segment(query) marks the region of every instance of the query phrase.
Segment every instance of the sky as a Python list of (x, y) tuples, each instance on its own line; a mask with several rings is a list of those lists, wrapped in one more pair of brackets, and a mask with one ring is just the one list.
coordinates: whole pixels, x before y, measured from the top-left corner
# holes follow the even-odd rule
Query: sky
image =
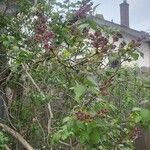
[[(130, 28), (132, 28), (141, 31), (145, 31), (150, 33), (150, 0), (127, 0), (127, 1), (129, 4), (129, 8), (130, 24)], [(101, 4), (97, 7), (96, 12), (97, 13), (103, 14), (104, 18), (107, 20), (111, 21), (113, 18), (113, 22), (121, 24), (120, 23), (120, 9), (119, 4), (123, 2), (123, 0), (91, 0), (95, 3), (93, 4), (96, 5), (100, 3)]]

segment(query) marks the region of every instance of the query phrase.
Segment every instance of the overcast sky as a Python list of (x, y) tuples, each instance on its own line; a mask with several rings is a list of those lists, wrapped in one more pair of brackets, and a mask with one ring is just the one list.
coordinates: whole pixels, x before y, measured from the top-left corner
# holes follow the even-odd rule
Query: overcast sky
[[(130, 27), (137, 30), (141, 30), (145, 31), (150, 32), (150, 0), (127, 0), (127, 1), (130, 5), (129, 4), (130, 14)], [(94, 6), (95, 5), (99, 3), (101, 3), (100, 4), (95, 12), (103, 14), (104, 18), (111, 21), (113, 19), (114, 22), (119, 23), (120, 23), (120, 11), (119, 4), (124, 1), (122, 0), (91, 0), (94, 2)]]

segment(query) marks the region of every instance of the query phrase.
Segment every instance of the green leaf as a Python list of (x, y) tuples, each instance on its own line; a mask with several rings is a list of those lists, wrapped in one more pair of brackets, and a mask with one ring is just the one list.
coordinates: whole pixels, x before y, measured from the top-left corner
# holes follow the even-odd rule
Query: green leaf
[(9, 46), (10, 42), (8, 41), (3, 41), (3, 45), (7, 47)]
[(84, 125), (85, 124), (80, 121), (78, 119), (75, 123), (77, 131), (78, 130), (83, 130), (87, 127)]
[(0, 131), (0, 149), (1, 147), (1, 146), (5, 145), (8, 141), (8, 139), (4, 134), (4, 133)]
[(143, 118), (139, 115), (138, 114), (135, 118), (135, 123), (139, 123), (142, 119)]
[(73, 135), (73, 132), (70, 132), (66, 130), (67, 131), (63, 132), (62, 136), (62, 140), (66, 140), (68, 138)]
[(134, 111), (140, 111), (142, 109), (138, 107), (135, 107), (131, 110)]
[(93, 77), (89, 76), (88, 75), (87, 79), (92, 85), (97, 86), (98, 86), (97, 82), (95, 81)]
[(138, 60), (139, 56), (139, 54), (137, 53), (132, 53), (131, 56), (134, 60)]
[(14, 46), (11, 48), (15, 51), (19, 51), (19, 47), (18, 46)]
[(88, 88), (88, 90), (89, 91), (95, 94), (99, 94), (99, 89), (96, 87), (92, 87)]
[(150, 120), (150, 111), (147, 109), (142, 109), (141, 112), (141, 116), (143, 121), (145, 122), (149, 122)]
[(70, 54), (69, 50), (65, 50), (63, 53), (63, 55), (66, 59), (67, 58), (71, 56), (71, 52)]
[(90, 140), (92, 144), (98, 144), (100, 139), (100, 134), (98, 130), (93, 130), (93, 131), (90, 135)]
[(80, 141), (81, 143), (85, 143), (87, 140), (88, 142), (89, 136), (86, 132), (87, 131), (84, 131), (80, 133)]
[(63, 123), (65, 123), (71, 120), (71, 117), (67, 116), (69, 117), (65, 117), (63, 120)]
[(63, 131), (60, 131), (56, 133), (53, 135), (53, 141), (52, 139), (53, 143), (58, 142), (61, 138), (61, 132)]
[(96, 128), (97, 124), (94, 122), (90, 122), (92, 123), (88, 123), (86, 126), (86, 130), (88, 131), (85, 131), (89, 134), (91, 134), (94, 128)]
[(97, 29), (97, 23), (94, 21), (90, 19), (89, 18), (88, 22), (91, 28), (95, 30)]
[(74, 90), (75, 96), (75, 100), (78, 102), (80, 102), (80, 97), (85, 93), (86, 89), (87, 88), (83, 85), (78, 84), (73, 88)]

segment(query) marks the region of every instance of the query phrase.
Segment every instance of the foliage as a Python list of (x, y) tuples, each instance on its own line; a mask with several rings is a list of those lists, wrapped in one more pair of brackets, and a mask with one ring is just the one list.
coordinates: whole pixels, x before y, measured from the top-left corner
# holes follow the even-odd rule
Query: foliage
[[(137, 70), (133, 68), (128, 68), (122, 67), (117, 73), (116, 81), (114, 81), (109, 90), (107, 95), (104, 96), (103, 99), (96, 99), (91, 103), (85, 106), (77, 108), (73, 111), (71, 116), (65, 118), (63, 122), (62, 129), (55, 133), (53, 142), (59, 141), (60, 139), (65, 140), (69, 137), (73, 138), (78, 137), (78, 139), (82, 144), (87, 145), (89, 150), (94, 147), (101, 149), (134, 149), (133, 145), (133, 141), (139, 137), (141, 133), (139, 126), (148, 127), (150, 123), (149, 120), (150, 113), (149, 108), (145, 109), (140, 107), (143, 107), (139, 104), (144, 102), (143, 98), (148, 100), (150, 95), (144, 87), (141, 91), (142, 84), (142, 80), (139, 76)], [(81, 86), (77, 86), (78, 90), (74, 92), (80, 91), (78, 93), (80, 96), (82, 91)]]
[(8, 137), (7, 139), (6, 134), (5, 136), (3, 132), (0, 132), (0, 148), (3, 149), (4, 147), (4, 145), (8, 143)]
[[(97, 26), (90, 16), (92, 12), (92, 4), (90, 0), (74, 3), (68, 0), (63, 3), (56, 2), (55, 0), (47, 1), (39, 1), (33, 4), (30, 0), (17, 3), (18, 10), (18, 14), (15, 16), (4, 14), (2, 16), (0, 40), (3, 47), (7, 53), (8, 64), (10, 73), (4, 83), (8, 88), (5, 90), (11, 91), (8, 97), (8, 124), (14, 128), (36, 149), (79, 149), (97, 149), (101, 150), (114, 149), (114, 150), (133, 149), (134, 141), (139, 135), (141, 126), (147, 127), (149, 125), (150, 107), (144, 108), (142, 104), (149, 101), (150, 97), (146, 83), (138, 73), (136, 68), (123, 67), (123, 64), (138, 59), (139, 55), (135, 49), (140, 46), (140, 41), (132, 41), (126, 44), (119, 32), (110, 30), (104, 27)], [(16, 148), (16, 141), (10, 137), (12, 150)], [(119, 47), (116, 45), (120, 41)]]

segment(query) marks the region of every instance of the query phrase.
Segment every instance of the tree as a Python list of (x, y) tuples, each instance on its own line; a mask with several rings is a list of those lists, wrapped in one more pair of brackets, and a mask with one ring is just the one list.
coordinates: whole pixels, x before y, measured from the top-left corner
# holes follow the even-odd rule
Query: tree
[[(89, 16), (92, 12), (92, 2), (89, 0), (75, 3), (68, 1), (61, 3), (54, 1), (38, 1), (34, 4), (27, 0), (18, 3), (18, 13), (14, 16), (3, 15), (3, 20), (0, 26), (5, 26), (5, 30), (1, 30), (1, 43), (7, 56), (5, 60), (9, 67), (9, 76), (4, 82), (11, 93), (8, 97), (7, 114), (8, 118), (5, 124), (0, 123), (0, 127), (14, 137), (11, 137), (3, 133), (0, 139), (4, 139), (8, 136), (10, 141), (9, 147), (13, 149), (18, 149), (15, 138), (27, 149), (58, 149), (122, 149), (124, 148), (133, 149), (133, 141), (139, 136), (139, 129), (135, 124), (148, 124), (149, 120), (143, 121), (141, 113), (143, 109), (138, 108), (138, 103), (135, 96), (125, 88), (129, 86), (123, 83), (130, 80), (125, 78), (124, 74), (128, 74), (128, 71), (121, 67), (123, 62), (139, 59), (135, 48), (140, 44), (136, 41), (132, 41), (128, 44), (121, 42), (119, 47), (115, 47), (118, 40), (122, 40), (121, 34), (103, 27), (99, 27)], [(119, 60), (120, 65), (113, 67), (109, 67), (113, 64), (114, 60)], [(8, 143), (8, 140), (2, 140), (1, 148)], [(138, 79), (134, 84), (139, 87), (142, 80)], [(131, 98), (128, 103), (124, 102), (129, 95)], [(141, 92), (148, 94), (145, 91), (144, 85)], [(120, 91), (122, 86), (122, 91), (126, 92), (123, 96)], [(117, 95), (111, 92), (116, 91)]]

